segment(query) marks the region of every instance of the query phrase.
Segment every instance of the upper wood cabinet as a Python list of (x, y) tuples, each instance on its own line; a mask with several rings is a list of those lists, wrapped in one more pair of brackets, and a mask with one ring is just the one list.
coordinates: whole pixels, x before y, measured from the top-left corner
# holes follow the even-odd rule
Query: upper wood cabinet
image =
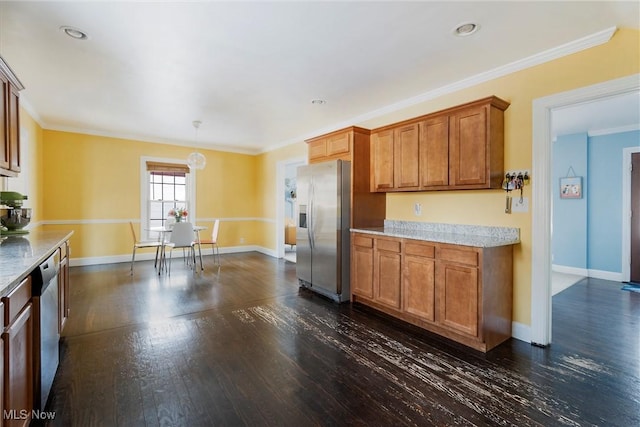
[(371, 134), (372, 154), (371, 172), (372, 176), (371, 192), (501, 188), (503, 173), (504, 127), (503, 112), (510, 104), (496, 97), (489, 97), (449, 109), (373, 130)]
[(338, 159), (347, 160), (352, 160), (351, 156), (354, 139), (354, 133), (349, 129), (336, 132), (306, 141), (308, 144), (308, 149), (309, 163), (316, 163), (328, 160)]
[(361, 228), (382, 226), (386, 215), (386, 196), (382, 193), (374, 193), (370, 191), (372, 175), (369, 168), (371, 157), (370, 130), (353, 126), (307, 140), (309, 164), (338, 159), (351, 161), (351, 227)]
[(20, 171), (20, 166), (21, 162), (20, 155), (19, 109), (19, 91), (24, 88), (13, 72), (0, 56), (0, 168), (0, 176), (6, 176), (15, 177)]

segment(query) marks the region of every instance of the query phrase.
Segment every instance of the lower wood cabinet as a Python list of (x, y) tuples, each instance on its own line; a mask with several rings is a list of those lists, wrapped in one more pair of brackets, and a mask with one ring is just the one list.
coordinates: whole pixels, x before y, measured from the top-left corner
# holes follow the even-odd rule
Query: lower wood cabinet
[(33, 306), (31, 300), (31, 280), (28, 276), (8, 295), (2, 298), (5, 307), (4, 318), (4, 330), (2, 334), (3, 352), (3, 410), (3, 426), (11, 427), (16, 426), (28, 426), (31, 420), (31, 411), (34, 406), (34, 343)]
[(373, 298), (373, 266), (374, 262), (373, 247), (373, 238), (368, 236), (358, 235), (352, 236), (351, 261), (351, 286), (352, 292), (367, 298)]
[(352, 233), (352, 301), (363, 304), (481, 351), (487, 351), (511, 337), (512, 305), (512, 245), (488, 248), (471, 247), (360, 233)]
[(400, 309), (400, 303), (401, 293), (400, 291), (402, 278), (401, 277), (402, 268), (401, 263), (401, 247), (400, 242), (396, 239), (389, 239), (377, 238), (374, 251), (374, 274), (373, 278), (374, 288), (374, 300), (391, 308)]

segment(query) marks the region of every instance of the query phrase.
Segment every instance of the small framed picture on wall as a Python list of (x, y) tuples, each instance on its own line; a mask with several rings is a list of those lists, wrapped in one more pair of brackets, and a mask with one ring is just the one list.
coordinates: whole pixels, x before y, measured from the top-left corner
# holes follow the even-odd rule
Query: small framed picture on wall
[(560, 178), (560, 199), (578, 199), (582, 198), (582, 177), (578, 176), (574, 176), (572, 177), (568, 177)]

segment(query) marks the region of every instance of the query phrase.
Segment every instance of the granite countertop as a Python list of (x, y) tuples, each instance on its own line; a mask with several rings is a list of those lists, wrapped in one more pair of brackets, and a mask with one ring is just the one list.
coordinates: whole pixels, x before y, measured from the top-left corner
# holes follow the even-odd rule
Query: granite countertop
[(493, 247), (509, 245), (520, 243), (519, 228), (451, 224), (429, 223), (402, 221), (385, 220), (384, 227), (362, 228), (352, 228), (351, 231), (392, 237), (405, 238), (475, 247)]
[(72, 235), (74, 231), (48, 231), (38, 229), (32, 230), (27, 234), (15, 236), (0, 236), (0, 297), (4, 296), (8, 293), (53, 253), (54, 249), (58, 247)]

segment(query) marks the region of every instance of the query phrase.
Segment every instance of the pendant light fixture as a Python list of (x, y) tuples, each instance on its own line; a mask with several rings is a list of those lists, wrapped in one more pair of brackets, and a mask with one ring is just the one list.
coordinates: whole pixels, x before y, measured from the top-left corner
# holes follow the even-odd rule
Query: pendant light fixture
[[(204, 155), (200, 153), (196, 151), (190, 154), (187, 159), (187, 164), (190, 169), (204, 169), (206, 163), (206, 159)], [(202, 122), (198, 120), (192, 122), (195, 129), (196, 137), (196, 145), (198, 141), (198, 130)]]

